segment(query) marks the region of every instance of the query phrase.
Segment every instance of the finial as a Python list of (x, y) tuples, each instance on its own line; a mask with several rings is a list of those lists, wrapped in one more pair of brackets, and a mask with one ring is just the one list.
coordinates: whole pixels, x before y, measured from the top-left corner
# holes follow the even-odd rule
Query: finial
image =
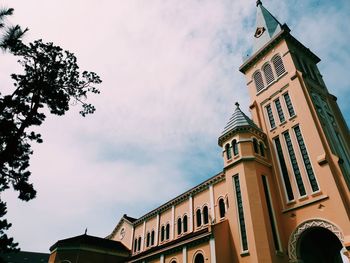
[(256, 2), (256, 6), (262, 5), (262, 4), (261, 0), (257, 0)]
[(235, 104), (238, 109), (240, 105), (237, 101)]

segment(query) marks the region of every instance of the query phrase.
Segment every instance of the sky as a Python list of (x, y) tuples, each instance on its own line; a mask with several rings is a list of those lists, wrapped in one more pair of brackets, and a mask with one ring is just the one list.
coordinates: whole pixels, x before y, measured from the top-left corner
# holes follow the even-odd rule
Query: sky
[[(33, 145), (34, 153), (31, 158), (31, 179), (38, 193), (36, 198), (29, 202), (19, 201), (14, 191), (9, 190), (2, 196), (8, 203), (8, 219), (13, 225), (8, 233), (14, 237), (24, 251), (49, 252), (49, 247), (58, 240), (82, 234), (88, 228), (88, 234), (103, 237), (109, 235), (124, 213), (137, 218), (206, 179), (222, 171), (223, 163), (217, 139), (233, 111), (235, 102), (239, 101), (243, 111), (249, 115), (249, 99), (244, 77), (238, 70), (243, 57), (252, 46), (256, 9), (254, 0), (188, 0), (184, 1), (172, 0), (62, 0), (58, 1), (36, 0), (1, 0), (0, 6), (13, 7), (16, 13), (7, 22), (29, 28), (25, 42), (41, 39), (51, 42), (76, 54), (81, 70), (95, 71), (104, 80), (100, 86), (101, 94), (88, 98), (98, 108), (93, 115), (83, 118), (78, 113), (80, 108), (74, 107), (63, 117), (49, 116), (39, 130), (44, 140), (43, 144)], [(338, 103), (349, 126), (350, 123), (349, 82), (347, 78), (350, 67), (350, 1), (346, 0), (266, 0), (262, 3), (282, 23), (287, 23), (293, 35), (322, 59), (318, 66), (330, 92), (338, 97)], [(10, 74), (19, 70), (16, 60), (2, 52), (0, 62), (1, 93), (11, 92)]]

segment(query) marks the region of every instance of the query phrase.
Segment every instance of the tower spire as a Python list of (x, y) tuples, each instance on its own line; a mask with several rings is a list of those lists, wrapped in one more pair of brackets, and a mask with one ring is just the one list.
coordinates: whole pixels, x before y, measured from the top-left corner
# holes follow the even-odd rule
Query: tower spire
[(267, 43), (277, 34), (282, 30), (282, 26), (280, 22), (263, 6), (261, 0), (257, 0), (256, 4), (257, 8), (256, 21), (256, 30), (254, 36), (254, 52), (256, 52), (257, 51)]

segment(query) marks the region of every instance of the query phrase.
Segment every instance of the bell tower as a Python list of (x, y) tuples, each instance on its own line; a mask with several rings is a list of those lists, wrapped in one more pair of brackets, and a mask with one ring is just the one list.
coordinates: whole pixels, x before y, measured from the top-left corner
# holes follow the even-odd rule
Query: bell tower
[[(303, 252), (298, 248), (302, 242), (311, 246), (313, 241), (311, 237), (308, 241), (303, 240), (303, 235), (297, 235), (305, 230), (305, 222), (310, 222), (309, 226), (314, 231), (319, 226), (327, 229), (332, 235), (336, 235), (334, 229), (338, 229), (342, 234), (338, 236), (339, 244), (346, 250), (350, 250), (350, 139), (349, 130), (336, 102), (336, 97), (329, 93), (317, 66), (321, 59), (294, 37), (286, 24), (282, 24), (263, 6), (262, 2), (258, 0), (256, 4), (257, 11), (255, 31), (252, 35), (253, 41), (253, 53), (244, 61), (239, 70), (245, 75), (251, 100), (250, 107), (253, 122), (266, 134), (266, 139), (271, 156), (271, 161), (274, 179), (276, 183), (276, 190), (280, 209), (274, 213), (281, 215), (282, 246), (289, 251), (288, 256), (291, 262), (300, 262), (306, 258)], [(322, 221), (327, 223), (322, 226)]]

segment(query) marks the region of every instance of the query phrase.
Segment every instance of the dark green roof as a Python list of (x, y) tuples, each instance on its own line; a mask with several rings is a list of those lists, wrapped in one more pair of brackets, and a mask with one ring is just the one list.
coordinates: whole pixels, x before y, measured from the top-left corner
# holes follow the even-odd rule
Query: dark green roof
[(5, 262), (10, 263), (47, 263), (50, 255), (51, 254), (45, 253), (30, 252), (24, 251), (20, 251), (18, 252), (14, 252), (10, 253), (2, 254), (0, 256)]

